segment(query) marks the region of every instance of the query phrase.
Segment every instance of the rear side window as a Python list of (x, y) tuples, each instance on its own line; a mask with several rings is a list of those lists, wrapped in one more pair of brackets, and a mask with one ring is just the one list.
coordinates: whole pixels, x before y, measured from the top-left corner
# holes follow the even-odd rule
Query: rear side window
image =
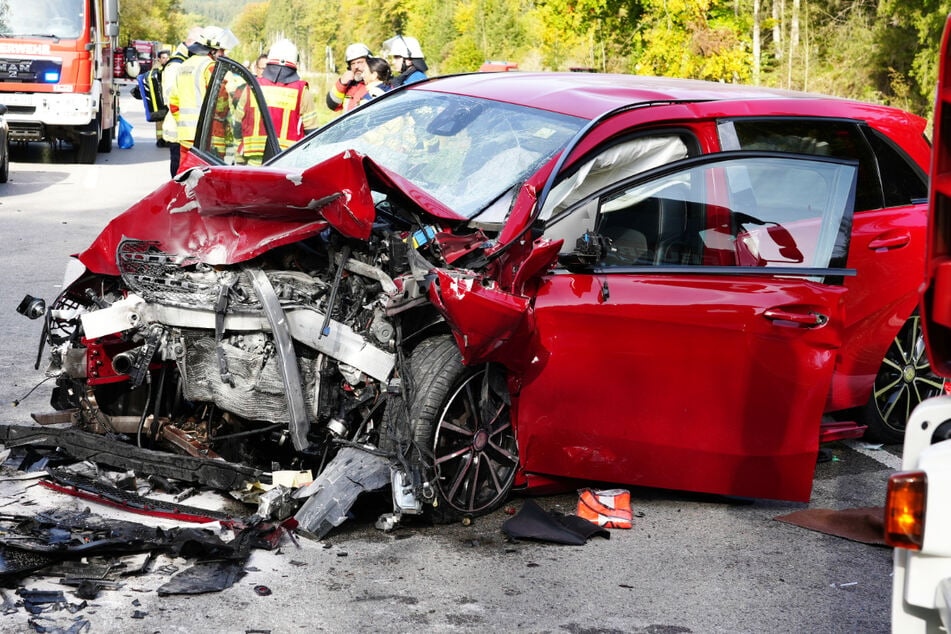
[(866, 128), (867, 136), (879, 162), (879, 169), (882, 176), (882, 182), (886, 207), (904, 206), (926, 201), (928, 196), (927, 177), (908, 155), (884, 135), (874, 129)]
[(890, 205), (886, 203), (878, 161), (871, 145), (857, 123), (851, 121), (824, 119), (792, 119), (788, 118), (758, 119), (749, 118), (720, 121), (717, 126), (722, 150), (758, 150), (817, 155), (845, 159), (857, 160), (859, 164), (857, 189), (855, 199), (855, 211), (878, 209)]

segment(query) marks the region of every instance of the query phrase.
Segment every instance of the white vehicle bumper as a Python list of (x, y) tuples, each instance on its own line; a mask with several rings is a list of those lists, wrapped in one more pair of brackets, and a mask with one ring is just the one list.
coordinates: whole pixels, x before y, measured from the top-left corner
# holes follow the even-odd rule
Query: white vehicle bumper
[(951, 544), (951, 439), (931, 445), (933, 432), (942, 423), (951, 419), (951, 396), (941, 396), (924, 401), (913, 411), (906, 428), (902, 470), (924, 471), (927, 478), (926, 512), (924, 540), (920, 551), (895, 547), (892, 603), (892, 631), (896, 633), (935, 633), (951, 631)]
[(11, 138), (17, 139), (20, 130), (34, 129), (38, 126), (52, 126), (75, 127), (86, 125), (94, 120), (99, 106), (98, 95), (71, 93), (7, 93), (0, 96), (9, 109), (6, 118), (10, 127)]

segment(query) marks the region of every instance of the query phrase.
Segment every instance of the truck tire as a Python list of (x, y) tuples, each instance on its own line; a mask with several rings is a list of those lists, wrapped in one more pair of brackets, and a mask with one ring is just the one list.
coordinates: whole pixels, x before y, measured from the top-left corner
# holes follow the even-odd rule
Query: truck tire
[(95, 164), (99, 140), (94, 134), (80, 134), (76, 149), (77, 153), (76, 162), (83, 164)]
[(114, 124), (112, 127), (102, 130), (102, 134), (98, 146), (98, 151), (101, 153), (111, 153), (113, 145), (113, 141), (116, 137), (116, 132), (118, 127), (119, 113), (118, 99), (113, 99), (113, 120)]
[(98, 152), (103, 153), (110, 153), (112, 150), (115, 127), (103, 130), (102, 138), (99, 140), (98, 147)]

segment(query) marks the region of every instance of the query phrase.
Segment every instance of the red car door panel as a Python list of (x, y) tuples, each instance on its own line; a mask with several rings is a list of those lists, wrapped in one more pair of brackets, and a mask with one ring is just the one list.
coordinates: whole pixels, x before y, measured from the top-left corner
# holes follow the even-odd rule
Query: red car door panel
[[(807, 500), (810, 496), (821, 418), (841, 340), (844, 268), (847, 254), (856, 169), (854, 162), (747, 153), (686, 159), (588, 197), (546, 228), (545, 237), (570, 240), (570, 231), (586, 231), (578, 250), (563, 257), (564, 267), (546, 277), (533, 299), (534, 364), (522, 379), (517, 412), (519, 444), (527, 473), (754, 497)], [(594, 266), (579, 257), (600, 239), (605, 245)], [(808, 186), (810, 195), (794, 195)]]
[(701, 276), (606, 276), (610, 296), (604, 302), (601, 284), (591, 276), (552, 275), (535, 299), (536, 341), (546, 353), (535, 376), (523, 385), (518, 415), (519, 434), (526, 470), (561, 476), (598, 479), (640, 485), (759, 497), (805, 500), (809, 497), (818, 443), (819, 422), (839, 342), (839, 330), (828, 324), (817, 328), (765, 316), (770, 309), (815, 318), (816, 312), (839, 324), (842, 290), (809, 283), (751, 277), (723, 279)]

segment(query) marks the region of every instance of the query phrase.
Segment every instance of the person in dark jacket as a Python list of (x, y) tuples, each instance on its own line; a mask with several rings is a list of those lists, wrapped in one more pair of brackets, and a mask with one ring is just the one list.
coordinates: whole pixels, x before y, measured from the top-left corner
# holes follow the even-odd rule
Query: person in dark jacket
[(383, 45), (383, 54), (390, 58), (390, 65), (394, 74), (389, 84), (394, 87), (423, 80), (427, 78), (426, 72), (428, 67), (425, 61), (423, 52), (417, 39), (409, 36), (398, 35), (385, 41)]
[(367, 59), (367, 70), (363, 76), (367, 89), (367, 93), (363, 96), (362, 101), (366, 101), (379, 96), (391, 89), (389, 82), (392, 76), (389, 64), (382, 58), (371, 57)]

